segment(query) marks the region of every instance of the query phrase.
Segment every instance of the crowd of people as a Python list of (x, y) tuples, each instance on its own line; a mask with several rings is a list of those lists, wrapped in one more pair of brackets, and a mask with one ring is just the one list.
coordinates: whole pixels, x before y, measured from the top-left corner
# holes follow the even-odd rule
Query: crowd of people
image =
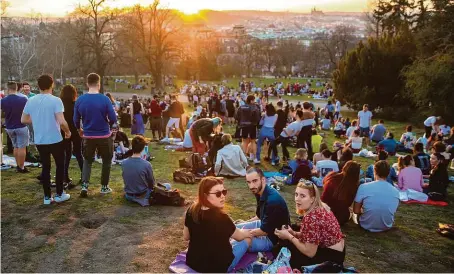
[[(149, 205), (155, 182), (152, 165), (142, 157), (149, 144), (144, 137), (148, 123), (154, 140), (169, 140), (174, 137), (182, 139), (184, 148), (202, 156), (210, 156), (215, 176), (204, 177), (198, 185), (198, 200), (187, 210), (184, 223), (183, 238), (189, 242), (187, 265), (199, 272), (225, 272), (233, 269), (246, 252), (272, 251), (277, 245), (288, 247), (292, 254), (290, 263), (293, 268), (330, 261), (342, 264), (345, 258), (346, 241), (340, 227), (352, 219), (363, 229), (374, 233), (391, 229), (399, 203), (399, 191), (411, 190), (428, 194), (432, 200), (446, 200), (449, 180), (448, 167), (453, 158), (454, 129), (446, 126), (441, 118), (433, 116), (424, 121), (425, 135), (417, 140), (409, 124), (399, 142), (395, 141), (393, 133), (388, 131), (383, 120), (372, 126), (372, 113), (366, 104), (353, 121), (342, 118), (340, 101), (328, 101), (326, 107), (316, 109), (312, 103), (305, 102), (294, 105), (278, 97), (276, 104), (270, 103), (268, 97), (275, 91), (273, 86), (259, 90), (250, 82), (240, 82), (238, 89), (211, 87), (200, 94), (197, 89), (186, 93), (194, 112), (188, 116), (177, 96), (164, 94), (164, 98), (140, 98), (135, 95), (129, 100), (115, 100), (111, 94), (100, 94), (100, 76), (92, 72), (86, 79), (89, 92), (79, 97), (73, 85), (64, 85), (58, 98), (52, 94), (54, 82), (51, 76), (43, 75), (38, 78), (39, 94), (32, 94), (27, 83), (8, 82), (8, 95), (0, 101), (5, 117), (6, 131), (13, 144), (18, 173), (29, 173), (24, 165), (28, 147), (31, 143), (37, 148), (42, 166), (40, 178), (44, 192), (44, 204), (66, 202), (71, 196), (64, 191), (75, 186), (68, 172), (71, 156), (75, 156), (80, 170), (81, 198), (88, 195), (93, 161), (98, 157), (102, 158), (101, 194), (112, 193), (109, 182), (112, 160), (116, 155), (125, 159), (122, 163), (125, 199), (145, 206)], [(222, 177), (242, 176), (257, 202), (255, 216), (247, 221), (234, 222), (223, 210), (228, 190)], [(295, 208), (302, 217), (300, 227), (292, 226), (287, 203), (277, 190), (269, 185), (262, 170), (256, 166), (262, 159), (276, 166), (282, 164), (290, 169), (291, 183), (295, 185)], [(372, 149), (371, 143), (375, 143), (376, 161), (364, 172), (353, 157), (364, 148)], [(331, 151), (323, 137), (331, 131), (343, 142), (335, 142)], [(388, 157), (402, 151), (410, 154), (399, 158), (396, 168), (390, 165)], [(51, 154), (56, 166), (55, 182), (51, 181)], [(122, 128), (130, 128), (134, 138), (130, 141)], [(294, 159), (290, 159), (289, 146), (297, 147)], [(226, 133), (224, 125), (235, 131), (233, 135)], [(56, 193), (52, 197), (51, 188), (55, 183)], [(240, 139), (240, 145), (233, 144), (233, 139)], [(282, 148), (282, 157), (279, 157), (278, 145)]]

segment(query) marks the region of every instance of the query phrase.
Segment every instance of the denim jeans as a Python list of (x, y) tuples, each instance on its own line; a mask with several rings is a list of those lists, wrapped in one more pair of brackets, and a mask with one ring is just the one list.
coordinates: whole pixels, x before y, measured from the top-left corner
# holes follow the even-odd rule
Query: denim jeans
[(261, 148), (265, 139), (267, 139), (271, 142), (275, 140), (274, 132), (274, 128), (264, 127), (262, 127), (260, 131), (259, 137), (258, 139), (257, 146), (256, 159), (259, 160), (260, 160)]
[(140, 197), (128, 195), (129, 194), (125, 193), (125, 199), (131, 202), (135, 202), (140, 204), (142, 206), (148, 206), (150, 205), (149, 200), (152, 193), (152, 189), (148, 189), (144, 195)]
[(41, 145), (36, 145), (38, 151), (42, 162), (42, 168), (41, 179), (43, 187), (45, 197), (50, 199), (51, 195), (50, 181), (51, 161), (51, 154), (55, 160), (56, 170), (56, 191), (57, 195), (61, 195), (63, 191), (64, 169), (64, 155), (65, 157), (63, 141), (60, 142), (55, 144)]
[(101, 182), (102, 186), (107, 186), (109, 182), (110, 171), (112, 162), (113, 152), (113, 141), (112, 136), (108, 138), (90, 139), (83, 139), (84, 144), (83, 153), (84, 161), (83, 165), (82, 180), (85, 183), (89, 183), (91, 174), (92, 162), (93, 164), (96, 149), (100, 155), (102, 159), (102, 165)]
[[(243, 256), (248, 250), (251, 252), (262, 252), (271, 251), (273, 247), (273, 243), (269, 239), (267, 236), (263, 236), (259, 237), (253, 237), (252, 242), (250, 248), (245, 240), (238, 242), (234, 240), (231, 241), (232, 247), (233, 249), (234, 259), (228, 270), (229, 272), (236, 266)], [(253, 229), (260, 228), (261, 223), (260, 219), (255, 221), (248, 222), (237, 224), (236, 223), (236, 227), (240, 229)]]

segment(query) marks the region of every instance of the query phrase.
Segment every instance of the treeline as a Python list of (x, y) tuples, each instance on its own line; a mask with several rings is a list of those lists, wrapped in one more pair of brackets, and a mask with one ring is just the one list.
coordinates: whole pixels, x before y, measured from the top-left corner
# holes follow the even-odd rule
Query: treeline
[(380, 0), (373, 12), (369, 15), (370, 23), (370, 29), (373, 34), (367, 41), (361, 42), (339, 62), (333, 74), (336, 96), (353, 109), (360, 109), (366, 102), (383, 117), (395, 120), (419, 120), (430, 115), (441, 115), (449, 124), (454, 122), (454, 10), (454, 2), (447, 0), (433, 0), (429, 1), (417, 0)]

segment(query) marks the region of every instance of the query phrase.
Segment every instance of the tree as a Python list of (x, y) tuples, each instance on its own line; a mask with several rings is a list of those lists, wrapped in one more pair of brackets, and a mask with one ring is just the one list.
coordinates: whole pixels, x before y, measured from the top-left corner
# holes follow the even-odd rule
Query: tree
[(250, 36), (247, 36), (240, 42), (241, 44), (242, 65), (244, 73), (247, 77), (252, 77), (253, 67), (258, 63), (260, 63), (260, 44), (259, 40)]
[(176, 20), (176, 13), (169, 9), (163, 9), (159, 7), (160, 2), (156, 0), (151, 5), (144, 7), (138, 5), (134, 6), (125, 17), (127, 23), (125, 27), (129, 28), (130, 33), (137, 46), (139, 59), (144, 62), (154, 78), (156, 89), (160, 90), (163, 89), (164, 62), (172, 60), (179, 56), (180, 46), (184, 42), (179, 39), (180, 29), (181, 29)]
[(101, 93), (104, 88), (104, 82), (103, 78), (105, 74), (107, 66), (115, 59), (113, 52), (114, 46), (113, 42), (115, 38), (115, 32), (113, 28), (113, 25), (119, 14), (119, 10), (113, 10), (105, 6), (106, 0), (88, 0), (89, 4), (86, 6), (79, 5), (73, 15), (80, 18), (82, 22), (90, 24), (85, 27), (86, 33), (82, 34), (80, 38), (84, 38), (81, 41), (82, 46), (86, 52), (84, 53), (95, 57), (91, 60), (95, 63), (95, 72), (99, 74), (101, 78)]
[(298, 61), (302, 60), (303, 54), (303, 47), (299, 43), (297, 39), (289, 38), (291, 39), (283, 39), (279, 40), (277, 45), (276, 52), (279, 57), (279, 64), (285, 68), (284, 74), (287, 75), (291, 73), (291, 69), (293, 65), (295, 65)]
[(411, 29), (417, 26), (419, 14), (415, 12), (416, 8), (415, 0), (378, 0), (377, 5), (373, 12), (373, 16), (374, 20), (380, 24), (381, 33), (387, 32), (388, 34), (393, 35), (398, 34), (399, 30), (404, 29), (408, 27)]
[(337, 66), (338, 61), (346, 55), (348, 51), (354, 47), (358, 40), (355, 35), (356, 28), (352, 26), (340, 25), (335, 27), (334, 31), (330, 34), (326, 33), (322, 34), (320, 38), (322, 45), (325, 51), (333, 69)]
[(260, 56), (262, 57), (260, 61), (266, 67), (269, 72), (271, 72), (272, 67), (276, 66), (279, 58), (277, 54), (276, 46), (274, 40), (270, 39), (266, 39), (264, 40), (260, 40), (259, 51)]
[(1, 17), (4, 17), (6, 14), (7, 9), (10, 7), (10, 2), (6, 0), (1, 0)]

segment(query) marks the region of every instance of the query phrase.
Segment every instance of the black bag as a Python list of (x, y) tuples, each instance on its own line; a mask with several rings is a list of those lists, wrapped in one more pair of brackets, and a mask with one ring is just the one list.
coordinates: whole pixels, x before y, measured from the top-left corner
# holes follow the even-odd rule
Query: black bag
[(208, 160), (206, 164), (205, 163), (202, 157), (199, 153), (192, 153), (186, 158), (187, 167), (191, 169), (193, 173), (203, 173), (209, 169), (210, 167)]
[(154, 188), (152, 195), (151, 202), (152, 205), (158, 205), (179, 206), (184, 206), (185, 202), (185, 198), (181, 197), (180, 192), (176, 189), (171, 190), (167, 190), (165, 186), (159, 183), (157, 183), (157, 184)]
[(281, 174), (288, 175), (292, 174), (293, 171), (290, 166), (286, 165), (287, 166), (283, 166), (279, 171)]

